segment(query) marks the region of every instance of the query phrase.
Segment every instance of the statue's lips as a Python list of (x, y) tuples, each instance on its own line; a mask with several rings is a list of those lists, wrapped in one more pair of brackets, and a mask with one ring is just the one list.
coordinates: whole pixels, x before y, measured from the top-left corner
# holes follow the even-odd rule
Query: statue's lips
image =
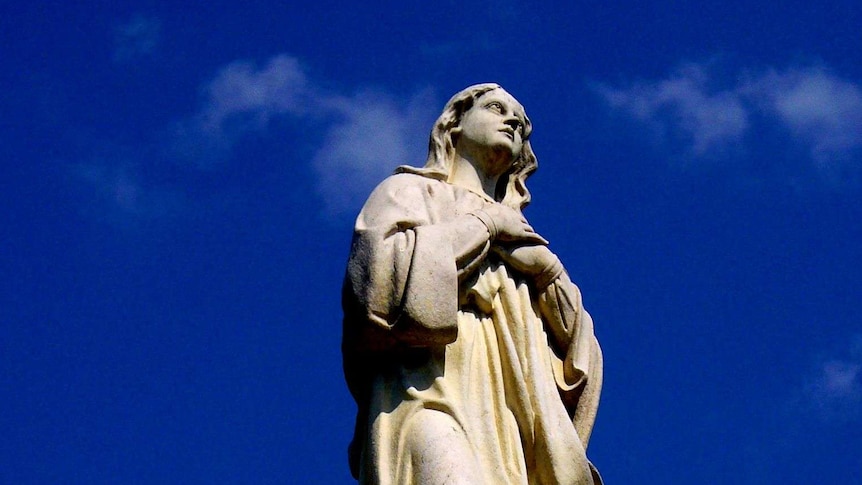
[(515, 130), (510, 127), (506, 127), (499, 130), (501, 132), (506, 134), (510, 139), (514, 141), (514, 131)]

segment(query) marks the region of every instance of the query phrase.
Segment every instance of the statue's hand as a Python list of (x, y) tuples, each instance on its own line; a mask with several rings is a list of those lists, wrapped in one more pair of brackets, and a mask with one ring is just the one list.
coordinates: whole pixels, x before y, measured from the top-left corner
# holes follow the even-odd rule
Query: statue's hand
[(547, 246), (541, 245), (501, 246), (497, 245), (492, 249), (501, 257), (502, 261), (514, 269), (528, 276), (538, 276), (550, 269), (559, 264), (558, 257), (550, 251)]
[(495, 239), (504, 242), (515, 242), (547, 245), (548, 241), (534, 231), (520, 212), (501, 204), (494, 204), (483, 208), (483, 212), (490, 217), (496, 227), (495, 235)]

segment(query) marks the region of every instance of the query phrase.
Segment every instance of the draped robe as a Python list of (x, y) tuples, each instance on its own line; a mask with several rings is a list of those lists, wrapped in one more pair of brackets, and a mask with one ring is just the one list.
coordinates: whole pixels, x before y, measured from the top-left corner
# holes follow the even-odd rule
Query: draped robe
[[(434, 456), (416, 456), (415, 443), (433, 434), (423, 416), (443, 416), (457, 438), (450, 445), (465, 447), (462, 462), (421, 483), (449, 483), (443, 474), (457, 473), (460, 466), (480, 483), (507, 485), (601, 484), (597, 471), (587, 459), (585, 450), (595, 417), (602, 378), (602, 354), (593, 333), (593, 321), (582, 305), (580, 293), (564, 271), (541, 288), (502, 262), (492, 250), (487, 231), (474, 250), (457, 256), (453, 247), (458, 221), (494, 202), (487, 197), (416, 172), (392, 175), (374, 190), (357, 218), (343, 293), (344, 319), (342, 347), (346, 380), (358, 406), (355, 434), (349, 450), (351, 470), (360, 483), (390, 485), (420, 484), (415, 477), (415, 465)], [(444, 451), (450, 443), (437, 441), (422, 449), (429, 455)]]

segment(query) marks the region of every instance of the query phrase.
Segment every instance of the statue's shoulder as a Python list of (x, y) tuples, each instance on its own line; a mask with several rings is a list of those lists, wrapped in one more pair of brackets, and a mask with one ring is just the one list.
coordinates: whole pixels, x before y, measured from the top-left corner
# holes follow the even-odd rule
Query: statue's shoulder
[(374, 221), (409, 218), (425, 219), (428, 208), (452, 197), (440, 197), (450, 184), (418, 174), (410, 173), (396, 173), (391, 175), (378, 184), (368, 197), (359, 215), (359, 220), (363, 220), (368, 225), (374, 224)]
[(405, 166), (401, 166), (396, 172), (385, 179), (380, 185), (401, 186), (419, 186), (436, 185), (446, 183), (422, 173), (421, 169), (417, 169), (413, 167)]
[(372, 194), (372, 198), (375, 194), (380, 195), (387, 194), (408, 193), (420, 190), (425, 190), (430, 186), (437, 187), (441, 185), (448, 185), (447, 183), (425, 175), (424, 174), (404, 171), (398, 171), (385, 179), (377, 185)]

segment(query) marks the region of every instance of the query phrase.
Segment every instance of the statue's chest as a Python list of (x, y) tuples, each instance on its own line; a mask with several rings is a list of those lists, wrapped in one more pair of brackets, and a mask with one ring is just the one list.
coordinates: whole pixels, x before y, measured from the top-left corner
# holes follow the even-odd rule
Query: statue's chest
[(459, 217), (481, 209), (494, 203), (482, 197), (467, 190), (451, 186), (447, 184), (442, 190), (429, 190), (428, 198), (426, 200), (430, 219), (433, 224), (449, 222)]

